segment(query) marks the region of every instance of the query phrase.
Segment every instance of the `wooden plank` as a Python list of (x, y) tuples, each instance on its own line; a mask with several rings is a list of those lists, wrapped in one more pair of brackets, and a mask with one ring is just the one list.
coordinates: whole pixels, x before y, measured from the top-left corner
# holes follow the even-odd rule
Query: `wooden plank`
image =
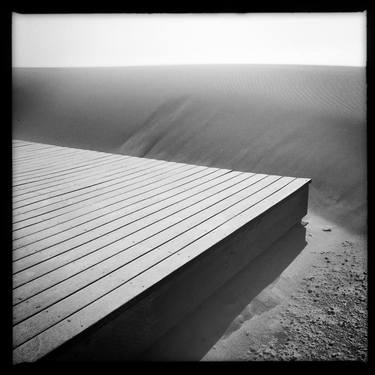
[(86, 170), (76, 174), (75, 175), (71, 174), (67, 177), (60, 178), (52, 181), (47, 181), (35, 187), (28, 184), (29, 189), (24, 189), (21, 191), (15, 191), (13, 195), (13, 202), (18, 202), (32, 197), (41, 196), (57, 191), (64, 187), (69, 187), (81, 184), (82, 185), (87, 184), (86, 180), (95, 179), (99, 180), (104, 177), (112, 175), (123, 170), (130, 165), (135, 164), (124, 160), (120, 160), (118, 161), (112, 161), (104, 163), (88, 171)]
[(14, 139), (12, 140), (13, 144), (17, 144), (26, 145), (34, 147), (42, 146), (47, 147), (62, 147), (60, 146), (56, 146), (49, 144), (37, 142), (32, 141), (16, 140)]
[(41, 207), (25, 214), (20, 214), (14, 218), (13, 225), (14, 230), (17, 230), (33, 224), (36, 224), (48, 218), (55, 217), (75, 210), (76, 209), (89, 205), (107, 197), (115, 195), (126, 189), (133, 191), (138, 187), (143, 187), (146, 183), (151, 183), (161, 178), (165, 173), (169, 173), (170, 169), (180, 167), (180, 164), (169, 163), (162, 166), (158, 165), (149, 168), (147, 175), (142, 175), (136, 176), (130, 180), (123, 180), (97, 192), (95, 191), (83, 194), (79, 196), (79, 199), (70, 199), (52, 204), (45, 207)]
[(61, 150), (67, 150), (65, 149), (76, 150), (82, 150), (82, 149), (63, 146), (54, 145), (50, 144), (41, 143), (33, 142), (24, 142), (23, 145), (28, 146), (27, 150), (26, 148), (21, 152), (29, 152), (46, 149), (53, 149), (57, 151), (58, 152)]
[[(77, 177), (87, 175), (87, 176), (94, 175), (95, 173), (99, 174), (103, 171), (124, 167), (122, 168), (130, 168), (137, 167), (141, 165), (145, 165), (150, 162), (151, 159), (143, 160), (134, 160), (126, 158), (123, 161), (119, 160), (95, 160), (91, 166), (94, 166), (93, 170), (76, 171), (76, 170), (69, 171), (68, 177), (64, 176), (50, 176), (55, 178), (57, 182), (58, 181), (65, 178), (68, 182)], [(33, 187), (32, 183), (35, 177), (31, 177), (31, 179), (25, 179), (22, 183), (27, 187), (23, 187), (23, 191), (30, 191)], [(43, 177), (46, 187), (53, 185), (54, 180), (47, 180), (46, 177)], [(87, 165), (82, 164), (83, 167)], [(56, 170), (58, 167), (56, 165)], [(60, 184), (57, 185), (60, 186)]]
[(35, 150), (35, 151), (41, 149), (47, 149), (56, 147), (56, 146), (44, 144), (30, 143), (26, 143), (22, 144), (18, 144), (16, 145), (17, 149), (17, 153), (18, 151), (23, 152), (27, 152)]
[(12, 143), (12, 144), (14, 147), (18, 145), (24, 146), (27, 145), (31, 145), (31, 143), (25, 142), (21, 140), (14, 140), (13, 138)]
[[(12, 139), (12, 142), (18, 144), (23, 144), (33, 146), (43, 145), (46, 146), (54, 146), (49, 144), (43, 143), (42, 143), (34, 141), (28, 141), (17, 139)], [(60, 146), (55, 146), (58, 147), (62, 147)]]
[(62, 193), (72, 191), (78, 188), (87, 186), (91, 183), (100, 181), (101, 183), (115, 176), (119, 177), (125, 175), (139, 166), (143, 164), (144, 166), (144, 161), (129, 162), (128, 160), (119, 160), (109, 164), (99, 165), (90, 174), (86, 171), (77, 176), (58, 181), (54, 181), (51, 183), (44, 185), (42, 188), (25, 192), (19, 195), (13, 195), (13, 207), (19, 207), (23, 204), (32, 202), (62, 194)]
[[(193, 171), (186, 168), (177, 174), (176, 171), (170, 178), (168, 184), (159, 182), (162, 186), (158, 188), (155, 184), (153, 189), (148, 188), (143, 194), (137, 190), (137, 194), (126, 194), (122, 193), (106, 200), (101, 200), (95, 209), (91, 206), (82, 208), (81, 210), (77, 210), (64, 216), (64, 220), (60, 217), (56, 220), (45, 221), (43, 225), (48, 227), (42, 231), (39, 226), (39, 231), (34, 232), (28, 236), (14, 239), (13, 244), (14, 249), (20, 248), (32, 243), (39, 242), (56, 234), (89, 222), (111, 213), (113, 219), (113, 214), (121, 209), (128, 209), (130, 205), (140, 202), (149, 206), (152, 198), (156, 201), (161, 201), (167, 193), (172, 194), (179, 188), (183, 188), (192, 181), (197, 180), (201, 175), (194, 169)], [(215, 170), (206, 169), (206, 174), (215, 172)], [(100, 215), (96, 212), (100, 209)], [(132, 201), (130, 198), (134, 198)]]
[(53, 167), (57, 164), (67, 165), (70, 160), (74, 161), (81, 157), (83, 162), (85, 160), (90, 160), (105, 156), (115, 159), (116, 155), (110, 155), (103, 153), (92, 153), (82, 152), (80, 153), (72, 153), (59, 156), (51, 154), (51, 156), (41, 155), (34, 159), (36, 160), (28, 160), (26, 161), (21, 159), (16, 156), (13, 159), (13, 169), (17, 178), (25, 177), (31, 175), (35, 175), (37, 171), (49, 172), (49, 169), (53, 171)]
[(60, 159), (65, 156), (72, 155), (77, 155), (90, 154), (94, 155), (107, 154), (101, 151), (95, 151), (73, 148), (64, 147), (48, 145), (50, 146), (46, 146), (37, 148), (23, 148), (14, 150), (13, 155), (15, 156), (14, 161), (19, 164), (21, 161), (26, 164), (32, 164), (38, 161), (41, 162), (48, 162), (49, 157)]
[[(142, 353), (170, 329), (180, 323), (184, 317), (195, 310), (226, 283), (240, 272), (254, 259), (282, 237), (280, 251), (291, 238), (296, 251), (302, 251), (306, 244), (306, 229), (299, 223), (307, 211), (308, 187), (307, 184), (287, 198), (277, 203), (264, 214), (259, 216), (199, 255), (140, 294), (128, 304), (123, 305), (100, 321), (82, 332), (45, 357), (50, 361), (63, 361), (80, 360), (113, 361), (142, 360)], [(176, 296), (185, 296), (177, 299)]]
[[(82, 192), (81, 190), (69, 192), (65, 192), (59, 195), (54, 195), (46, 199), (40, 200), (35, 200), (32, 202), (16, 207), (13, 211), (15, 215), (25, 214), (31, 211), (34, 213), (48, 206), (48, 207), (61, 202), (66, 202), (66, 201), (74, 198), (79, 200), (81, 196), (87, 193), (94, 191), (96, 192), (105, 188), (113, 185), (117, 183), (121, 183), (123, 175), (116, 178), (110, 179), (103, 182), (99, 182), (88, 185)], [(147, 162), (142, 163), (142, 167), (136, 168), (125, 176), (133, 178), (146, 175), (149, 170), (150, 166), (155, 165), (159, 167), (163, 166), (161, 162), (158, 162), (148, 159)]]
[(29, 168), (37, 166), (41, 164), (43, 165), (49, 163), (53, 160), (63, 160), (68, 158), (72, 156), (87, 155), (86, 150), (62, 149), (59, 151), (53, 148), (50, 148), (26, 153), (16, 152), (14, 154), (15, 158), (14, 165), (24, 168), (28, 167)]
[(30, 178), (32, 176), (37, 176), (51, 172), (55, 171), (56, 167), (61, 168), (65, 167), (66, 168), (78, 165), (85, 161), (90, 161), (99, 157), (104, 156), (100, 154), (92, 154), (82, 153), (82, 155), (72, 155), (68, 157), (64, 157), (63, 159), (59, 159), (50, 157), (47, 162), (36, 162), (30, 165), (26, 165), (22, 168), (18, 167), (17, 163), (13, 163), (13, 167), (14, 173), (15, 178), (20, 179)]
[(43, 215), (41, 220), (39, 215), (33, 223), (29, 223), (31, 219), (27, 219), (19, 223), (20, 224), (27, 222), (28, 225), (17, 227), (13, 228), (14, 240), (22, 238), (31, 234), (65, 222), (89, 212), (95, 211), (103, 207), (116, 203), (119, 197), (123, 199), (127, 199), (165, 186), (172, 182), (179, 180), (196, 173), (203, 169), (194, 166), (184, 165), (168, 165), (165, 167), (152, 171), (148, 174), (148, 178), (144, 178), (138, 182), (134, 179), (132, 185), (126, 181), (119, 187), (109, 189), (99, 195), (95, 195), (70, 207), (62, 212), (58, 210)]
[[(217, 243), (217, 235), (224, 235), (217, 232), (213, 237), (212, 232), (220, 227), (223, 232), (223, 225), (233, 219), (237, 221), (241, 220), (241, 215), (251, 207), (262, 202), (257, 211), (263, 211), (267, 203), (263, 202), (265, 198), (277, 192), (294, 180), (282, 177), (273, 183), (273, 189), (263, 189), (258, 192), (258, 196), (254, 198), (255, 193), (250, 196), (245, 194), (240, 201), (233, 200), (220, 205), (213, 210), (205, 212), (199, 226), (194, 219), (191, 231), (186, 231), (166, 243), (161, 252), (160, 246), (157, 252), (148, 251), (146, 256), (138, 257), (119, 266), (111, 274), (111, 278), (106, 271), (104, 277), (55, 304), (48, 309), (43, 311), (15, 326), (16, 341), (15, 346), (19, 345), (35, 336), (39, 332), (55, 325), (63, 319), (70, 317), (76, 312), (79, 314), (85, 308), (96, 302), (101, 303), (101, 297), (105, 298), (108, 294), (121, 288), (133, 279), (143, 274), (146, 270), (152, 272), (153, 267), (159, 267), (160, 262), (166, 259), (166, 264), (171, 266), (169, 259), (174, 254), (186, 254), (186, 256), (174, 256), (172, 266), (176, 267), (174, 263), (180, 264), (181, 258), (185, 261), (196, 255), (193, 251), (178, 253), (182, 250), (198, 241), (200, 243), (205, 236), (205, 242), (210, 238)], [(227, 214), (225, 223), (218, 214), (228, 209), (231, 214)], [(224, 226), (226, 233), (236, 227), (233, 222)], [(207, 243), (203, 246), (193, 246), (196, 253), (207, 248)], [(132, 292), (134, 285), (134, 281), (128, 287)], [(147, 286), (142, 285), (141, 291)], [(210, 218), (207, 219), (207, 212)], [(299, 188), (302, 183), (298, 183)]]
[[(116, 277), (118, 270), (130, 279), (154, 264), (164, 257), (173, 249), (178, 249), (185, 244), (186, 240), (191, 240), (205, 231), (206, 221), (207, 215), (215, 216), (223, 210), (231, 208), (233, 204), (238, 204), (237, 200), (238, 196), (228, 195), (221, 196), (218, 200), (216, 194), (211, 200), (205, 212), (198, 207), (197, 217), (188, 216), (187, 219), (188, 224), (184, 223), (182, 232), (180, 227), (168, 227), (163, 234), (159, 229), (154, 236), (148, 236), (146, 241), (141, 241), (145, 234), (138, 232), (139, 242), (126, 251), (121, 251), (122, 257), (115, 257), (110, 259), (109, 265), (101, 261), (98, 266), (99, 270), (105, 265), (110, 268), (104, 268), (97, 276), (94, 271), (94, 278), (99, 278), (98, 281), (92, 284), (92, 279), (87, 280), (88, 275), (81, 275), (81, 283), (89, 281), (89, 286), (84, 289), (77, 290), (73, 287), (74, 293), (69, 297), (65, 297), (62, 303), (56, 303), (47, 310), (51, 315), (41, 312), (43, 318), (35, 320), (27, 320), (25, 324), (20, 323), (19, 328), (16, 332), (18, 338), (31, 337), (35, 331), (31, 328), (35, 326), (35, 330), (45, 329), (52, 320), (58, 319), (54, 312), (59, 310), (59, 317), (63, 316), (65, 310), (68, 315), (72, 313), (71, 309), (78, 309), (91, 298), (96, 299), (100, 293), (106, 294), (111, 288), (116, 287), (118, 281)], [(242, 187), (235, 192), (241, 197), (244, 196), (254, 195), (253, 202), (257, 200), (256, 192), (261, 192), (267, 189), (258, 190), (249, 188), (244, 183)], [(65, 293), (66, 287), (59, 289), (61, 293)], [(173, 239), (166, 242), (166, 238), (171, 238)], [(156, 248), (158, 248), (157, 252), (151, 250)], [(269, 181), (267, 186), (273, 185)], [(90, 270), (97, 270), (94, 266)], [(269, 179), (277, 182), (278, 182), (274, 179)], [(73, 281), (79, 280), (74, 278)], [(107, 276), (111, 273), (111, 277)], [(56, 297), (56, 293), (52, 296)], [(93, 274), (91, 271), (89, 275)]]
[[(80, 273), (85, 269), (87, 269), (96, 264), (100, 263), (103, 259), (108, 259), (116, 255), (116, 246), (112, 246), (112, 248), (108, 248), (107, 251), (102, 251), (98, 257), (98, 253), (91, 252), (91, 257), (81, 258), (80, 262), (73, 262), (63, 269), (61, 268), (53, 274), (51, 273), (45, 278), (37, 280), (33, 283), (29, 282), (24, 288), (18, 288), (14, 293), (15, 304), (16, 303), (40, 292), (49, 288), (56, 283), (69, 278), (74, 274)], [(17, 306), (14, 316), (14, 319), (18, 321), (29, 311), (37, 312), (35, 311), (36, 306), (32, 304), (30, 298), (27, 302), (27, 306)], [(61, 293), (56, 294), (54, 290), (48, 290), (49, 295), (56, 299), (63, 298)], [(77, 279), (69, 280), (71, 291), (73, 285), (78, 288)], [(80, 282), (85, 284), (89, 283), (87, 278), (85, 282), (85, 275), (81, 275)], [(40, 297), (37, 306), (40, 310), (42, 306), (41, 298)], [(140, 229), (144, 229), (141, 222), (138, 222), (138, 231)], [(137, 229), (135, 226), (133, 229), (133, 233), (135, 233)], [(44, 296), (45, 304), (47, 301), (46, 296)], [(118, 243), (117, 246), (117, 254), (119, 251)], [(117, 260), (113, 260), (112, 263), (115, 264)], [(134, 242), (129, 238), (130, 243)], [(91, 269), (91, 279), (92, 275)], [(123, 251), (126, 249), (120, 250)]]
[[(49, 248), (55, 244), (59, 244), (70, 238), (74, 238), (79, 235), (85, 235), (85, 238), (89, 238), (93, 235), (92, 230), (97, 229), (103, 233), (106, 227), (113, 229), (114, 224), (121, 226), (122, 223), (129, 219), (128, 216), (136, 211), (139, 215), (146, 209), (149, 211), (153, 210), (156, 203), (161, 207), (174, 197), (174, 199), (178, 199), (178, 195), (186, 191), (194, 186), (198, 186), (208, 181), (214, 180), (214, 172), (218, 177), (226, 171), (218, 171), (204, 170), (196, 174), (191, 176), (190, 181), (184, 182), (177, 186), (178, 181), (175, 188), (171, 187), (164, 194), (160, 193), (141, 195), (137, 195), (133, 198), (128, 199), (124, 196), (117, 206), (117, 210), (113, 209), (112, 206), (107, 208), (107, 210), (102, 210), (99, 215), (96, 213), (80, 218), (70, 225), (70, 222), (63, 232), (58, 227), (56, 236), (46, 238), (46, 240), (30, 246), (21, 247), (19, 251), (14, 251), (15, 260), (23, 257), (20, 255), (21, 251), (24, 256), (31, 253), (38, 253), (42, 250)], [(81, 223), (84, 227), (84, 234), (82, 227), (78, 227)], [(84, 239), (80, 237), (79, 241)]]
[(133, 192), (131, 196), (138, 195), (143, 192), (147, 192), (155, 188), (166, 185), (170, 182), (177, 180), (182, 179), (187, 175), (194, 173), (199, 170), (195, 166), (185, 165), (169, 165), (169, 164), (160, 171), (159, 168), (156, 173), (151, 173), (147, 182), (141, 181), (137, 186), (137, 192), (134, 192), (135, 187), (133, 184), (130, 192), (127, 188), (131, 185), (124, 185), (124, 187), (114, 191), (112, 190), (104, 192), (100, 195), (100, 199), (96, 196), (90, 200), (91, 204), (83, 202), (76, 208), (65, 211), (61, 213), (52, 213), (44, 215), (43, 221), (39, 221), (20, 228), (13, 228), (15, 237), (15, 239), (21, 238), (28, 235), (56, 225), (61, 224), (69, 220), (106, 206), (117, 203), (118, 200), (122, 198), (123, 194), (128, 193), (126, 197), (130, 196), (131, 191)]
[[(39, 285), (39, 288), (47, 288), (51, 280), (56, 283), (62, 279), (56, 279), (56, 275), (61, 278), (67, 278), (70, 274), (69, 268), (76, 272), (82, 270), (78, 267), (88, 267), (98, 263), (105, 259), (111, 258), (114, 255), (125, 252), (125, 256), (129, 257), (129, 254), (135, 253), (138, 257), (140, 252), (145, 252), (148, 247), (153, 247), (157, 241), (162, 243), (167, 238), (173, 238), (173, 235), (179, 234), (182, 228), (175, 225), (178, 224), (183, 225), (184, 230), (189, 228), (188, 223), (196, 224), (196, 217), (203, 217), (207, 213), (201, 211), (201, 205), (202, 201), (210, 208), (224, 199), (225, 195), (223, 193), (218, 199), (214, 191), (215, 196), (206, 195), (210, 198), (195, 202), (191, 199), (183, 211), (179, 206), (179, 210), (175, 211), (175, 217), (173, 222), (172, 218), (172, 214), (164, 215), (164, 221), (159, 217), (149, 218), (149, 222), (153, 223), (153, 226), (146, 222), (146, 227), (142, 227), (143, 221), (136, 224), (139, 224), (128, 231), (128, 237), (126, 243), (111, 242), (109, 247), (99, 247), (99, 251), (93, 251), (89, 247), (86, 251), (90, 251), (92, 261), (90, 263), (90, 258), (86, 256), (84, 260), (81, 256), (81, 262), (75, 262), (70, 266), (62, 268), (53, 274), (50, 273), (47, 278), (39, 281), (33, 285)], [(266, 183), (265, 179), (261, 184), (254, 183), (252, 189), (246, 190), (249, 193), (263, 187), (268, 183), (275, 179), (270, 179)], [(20, 291), (14, 291), (15, 300), (21, 297)], [(120, 263), (115, 259), (111, 261), (116, 265)], [(30, 291), (32, 285), (28, 285), (26, 289)], [(31, 269), (35, 274), (37, 270)], [(234, 197), (228, 196), (233, 201)], [(67, 256), (66, 260), (72, 259)], [(133, 248), (129, 252), (128, 248)], [(33, 277), (29, 275), (29, 280)], [(35, 288), (32, 293), (36, 292)], [(75, 252), (74, 256), (78, 255)]]
[(77, 179), (85, 175), (89, 176), (97, 173), (96, 168), (107, 166), (111, 167), (117, 165), (122, 162), (123, 164), (129, 161), (127, 158), (120, 159), (118, 160), (109, 159), (105, 159), (102, 161), (98, 161), (94, 164), (77, 168), (72, 171), (63, 173), (62, 174), (44, 178), (39, 180), (32, 180), (25, 183), (21, 185), (13, 185), (13, 195), (16, 196), (46, 188), (51, 187), (57, 184), (66, 183)]
[[(152, 237), (152, 223), (155, 230), (155, 234), (161, 233), (160, 228), (164, 227), (161, 218), (168, 219), (163, 222), (169, 224), (169, 226), (163, 229), (167, 229), (171, 227), (172, 223), (171, 219), (172, 211), (163, 210), (165, 214), (161, 215), (161, 212), (156, 211), (156, 215), (147, 218), (147, 221), (138, 222), (134, 224), (132, 228), (128, 228), (128, 242), (132, 246), (143, 241), (142, 236), (148, 235), (147, 238)], [(66, 267), (53, 274), (50, 272), (47, 279), (45, 278), (31, 284), (32, 283), (27, 284), (26, 288), (17, 290), (14, 295), (15, 299), (15, 302), (19, 302), (19, 300), (27, 298), (30, 294), (47, 288), (51, 283), (48, 279), (53, 280), (54, 284), (62, 279), (57, 280), (55, 275), (61, 275), (58, 277), (66, 278), (70, 275), (69, 271)], [(87, 254), (95, 254), (91, 257), (96, 264), (101, 257), (106, 259), (114, 254), (118, 251), (125, 251), (125, 247), (120, 248), (118, 243), (117, 243), (110, 248), (104, 248), (106, 249), (98, 248), (102, 253), (98, 255), (98, 251), (92, 251)], [(174, 213), (179, 212), (178, 221), (176, 220), (174, 224), (181, 223), (183, 219), (181, 213), (184, 207), (182, 203), (180, 203), (179, 211), (174, 210)], [(91, 264), (87, 255), (85, 259), (80, 258), (82, 266), (88, 268)], [(76, 271), (82, 271), (78, 268), (78, 264), (76, 261), (73, 265), (73, 269)], [(37, 291), (34, 286), (33, 292), (30, 292), (33, 285), (39, 285), (39, 289)], [(25, 293), (26, 297), (22, 297), (22, 293), (26, 291), (27, 289), (30, 293)], [(147, 227), (147, 229), (142, 225), (144, 222)], [(193, 202), (191, 198), (188, 203)], [(129, 237), (132, 233), (134, 237)], [(68, 257), (67, 260), (73, 259)], [(190, 215), (192, 212), (190, 209)]]
[(21, 177), (14, 176), (13, 182), (13, 186), (17, 188), (32, 183), (36, 183), (54, 178), (58, 178), (64, 176), (84, 170), (95, 167), (97, 163), (109, 162), (115, 160), (112, 156), (105, 155), (88, 160), (83, 160), (82, 162), (78, 163), (73, 166), (66, 167), (56, 166), (55, 169), (51, 169), (51, 171), (43, 171), (39, 173)]
[[(38, 359), (125, 306), (177, 272), (212, 248), (220, 248), (221, 243), (250, 223), (254, 229), (252, 241), (256, 241), (257, 232), (277, 222), (268, 215), (278, 207), (284, 207), (277, 211), (286, 224), (272, 232), (278, 233), (304, 214), (301, 207), (287, 219), (288, 201), (294, 207), (307, 205), (307, 190), (302, 190), (311, 180), (305, 179), (249, 173), (118, 155), (114, 158), (92, 159), (85, 165), (69, 152), (54, 156), (53, 147), (48, 151), (41, 150), (39, 156), (24, 154), (17, 162), (23, 172), (16, 180), (19, 184), (13, 198), (14, 205), (13, 294), (13, 328), (14, 362)], [(75, 155), (93, 156), (95, 151), (77, 150)], [(68, 163), (76, 159), (75, 169)], [(29, 167), (36, 170), (26, 172)]]
[[(62, 148), (57, 148), (53, 147), (51, 148), (35, 150), (25, 152), (21, 151), (14, 151), (14, 164), (24, 167), (28, 166), (31, 167), (41, 163), (42, 164), (49, 163), (51, 159), (54, 160), (64, 160), (64, 158), (68, 158), (73, 156), (88, 155), (87, 150), (78, 149)], [(98, 151), (94, 151), (89, 153), (93, 155), (104, 154)]]
[[(211, 194), (216, 191), (224, 191), (225, 188), (235, 185), (236, 181), (229, 181), (232, 176), (223, 176), (227, 171), (215, 171), (216, 176), (207, 173), (198, 180), (193, 182), (178, 193), (167, 192), (167, 199), (161, 199), (157, 196), (152, 200), (150, 199), (148, 204), (143, 201), (133, 202), (133, 207), (127, 206), (125, 210), (121, 210), (112, 215), (103, 216), (84, 225), (88, 229), (83, 232), (81, 228), (73, 227), (71, 231), (59, 233), (57, 240), (55, 237), (51, 242), (48, 238), (40, 248), (33, 245), (22, 248), (14, 252), (14, 258), (13, 271), (17, 272), (43, 261), (42, 270), (46, 271), (48, 267), (46, 260), (51, 259), (50, 263), (52, 268), (56, 264), (61, 265), (61, 259), (73, 260), (87, 251), (93, 252), (97, 245), (100, 248), (106, 244), (116, 242), (128, 233), (135, 230), (134, 227), (138, 229), (156, 221), (160, 226), (160, 217), (169, 217), (172, 212), (181, 210), (181, 206), (187, 208), (189, 204), (193, 205), (194, 200), (198, 201), (204, 199), (196, 195), (201, 191), (205, 191), (205, 196)], [(22, 275), (18, 274), (14, 280), (15, 286)], [(28, 272), (32, 272), (34, 276), (38, 269), (35, 267)], [(66, 251), (74, 251), (74, 254), (65, 254)], [(220, 185), (220, 182), (225, 182), (229, 180), (227, 184)], [(55, 258), (59, 254), (64, 254), (66, 255)], [(166, 223), (170, 225), (171, 222), (170, 218)], [(216, 189), (209, 190), (210, 187), (216, 188)], [(187, 199), (192, 196), (194, 199)], [(180, 202), (180, 206), (175, 204)], [(152, 218), (150, 214), (155, 214)]]
[(29, 147), (34, 145), (30, 143), (26, 143), (14, 142), (14, 140), (12, 145), (13, 149), (21, 149), (25, 147)]

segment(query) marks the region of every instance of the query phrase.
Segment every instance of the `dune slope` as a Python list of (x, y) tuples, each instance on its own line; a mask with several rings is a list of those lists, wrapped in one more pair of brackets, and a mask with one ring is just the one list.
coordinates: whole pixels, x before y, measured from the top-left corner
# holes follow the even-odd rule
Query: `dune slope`
[(147, 157), (255, 172), (312, 178), (309, 206), (311, 210), (357, 232), (366, 232), (366, 89), (364, 68), (342, 67), (240, 65), (217, 66), (180, 66), (112, 68), (19, 68), (13, 70), (13, 137), (19, 139)]

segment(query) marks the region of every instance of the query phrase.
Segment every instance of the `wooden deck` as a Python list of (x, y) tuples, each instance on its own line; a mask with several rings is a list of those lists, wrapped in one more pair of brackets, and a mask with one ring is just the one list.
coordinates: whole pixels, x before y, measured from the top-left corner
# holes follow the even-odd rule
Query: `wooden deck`
[[(259, 227), (255, 239), (260, 237), (264, 219), (272, 216), (272, 209), (284, 202), (283, 210), (279, 220), (283, 222), (288, 215), (296, 222), (306, 214), (309, 179), (251, 173), (91, 151), (13, 140), (13, 329), (14, 363), (38, 360), (105, 318), (184, 266), (250, 223)], [(300, 193), (299, 211), (292, 215), (293, 203), (292, 198)], [(272, 230), (265, 236), (273, 237)]]

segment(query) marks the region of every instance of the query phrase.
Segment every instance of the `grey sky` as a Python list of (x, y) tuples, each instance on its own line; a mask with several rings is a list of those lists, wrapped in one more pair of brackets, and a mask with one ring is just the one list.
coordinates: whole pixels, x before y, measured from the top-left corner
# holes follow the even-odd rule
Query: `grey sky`
[(366, 65), (366, 13), (279, 13), (269, 14), (223, 14), (175, 15), (171, 14), (133, 15), (128, 14), (106, 15), (101, 14), (73, 15), (29, 15), (13, 14), (13, 66), (120, 66), (169, 64), (252, 63), (362, 66)]

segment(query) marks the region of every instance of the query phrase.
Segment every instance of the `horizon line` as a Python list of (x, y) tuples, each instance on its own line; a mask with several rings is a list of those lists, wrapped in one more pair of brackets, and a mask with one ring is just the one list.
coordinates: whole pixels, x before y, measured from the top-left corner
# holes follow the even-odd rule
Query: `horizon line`
[(189, 66), (200, 66), (223, 65), (227, 66), (230, 65), (249, 65), (284, 66), (307, 66), (314, 67), (312, 66), (321, 67), (347, 67), (366, 68), (368, 64), (362, 65), (351, 65), (329, 64), (309, 64), (287, 63), (240, 63), (230, 62), (228, 63), (182, 63), (160, 64), (149, 64), (127, 65), (97, 65), (99, 66), (91, 65), (68, 65), (38, 66), (18, 66), (12, 65), (11, 68), (47, 68), (45, 69), (54, 68), (130, 68), (157, 67), (166, 67)]

